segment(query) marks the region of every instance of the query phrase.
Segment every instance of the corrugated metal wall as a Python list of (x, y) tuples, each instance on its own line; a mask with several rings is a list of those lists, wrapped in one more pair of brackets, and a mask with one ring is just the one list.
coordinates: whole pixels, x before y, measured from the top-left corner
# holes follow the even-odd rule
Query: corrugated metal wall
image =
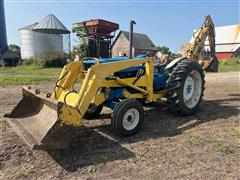
[(6, 28), (5, 19), (4, 8), (4, 4), (3, 0), (0, 0), (0, 54), (3, 54), (7, 49), (7, 43)]
[(43, 53), (48, 52), (58, 52), (63, 53), (63, 39), (62, 35), (56, 34), (49, 34), (34, 32), (30, 29), (24, 29), (20, 30), (20, 34), (21, 54), (21, 58), (23, 59), (34, 58), (42, 55)]

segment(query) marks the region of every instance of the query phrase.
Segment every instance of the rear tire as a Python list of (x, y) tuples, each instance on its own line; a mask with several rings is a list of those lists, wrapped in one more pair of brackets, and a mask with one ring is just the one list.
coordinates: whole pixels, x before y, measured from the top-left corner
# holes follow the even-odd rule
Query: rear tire
[(117, 104), (112, 114), (111, 124), (114, 131), (118, 136), (126, 136), (124, 137), (130, 136), (138, 132), (142, 125), (144, 120), (144, 111), (143, 107), (137, 100), (131, 99), (126, 99)]
[(183, 115), (190, 115), (194, 113), (198, 108), (200, 103), (203, 96), (205, 80), (204, 79), (204, 75), (202, 67), (200, 66), (198, 62), (191, 60), (187, 59), (183, 59), (185, 60), (180, 61), (172, 71), (169, 79), (167, 84), (166, 91), (167, 101), (169, 106), (172, 111), (177, 112)]

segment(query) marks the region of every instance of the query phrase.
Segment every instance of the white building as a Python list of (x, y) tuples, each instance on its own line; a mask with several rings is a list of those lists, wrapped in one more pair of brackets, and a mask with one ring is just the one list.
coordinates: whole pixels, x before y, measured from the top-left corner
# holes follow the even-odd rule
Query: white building
[(24, 27), (20, 29), (19, 28), (20, 36), (21, 56), (22, 59), (34, 58), (42, 55), (43, 53), (53, 51), (63, 53), (63, 36), (60, 34), (48, 34), (36, 32), (33, 31), (33, 28), (39, 23), (36, 23), (29, 26)]
[[(232, 25), (215, 27), (216, 37), (216, 54), (218, 58), (219, 59), (233, 57), (240, 56), (240, 24), (235, 24), (237, 25)], [(209, 46), (206, 46), (206, 48), (209, 48)], [(205, 43), (208, 44), (208, 42)]]

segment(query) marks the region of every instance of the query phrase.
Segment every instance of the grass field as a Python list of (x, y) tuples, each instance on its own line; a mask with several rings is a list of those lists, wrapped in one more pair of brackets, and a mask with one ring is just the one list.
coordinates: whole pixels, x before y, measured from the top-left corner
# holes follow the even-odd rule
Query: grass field
[(60, 73), (62, 69), (63, 68), (43, 68), (38, 66), (34, 66), (33, 65), (29, 66), (25, 66), (9, 67), (0, 67), (0, 72), (3, 74), (20, 75), (18, 74), (25, 75), (39, 75), (54, 76), (58, 76)]
[(224, 65), (220, 64), (218, 69), (220, 73), (221, 72), (227, 72), (240, 71), (240, 64)]
[[(56, 81), (59, 76), (61, 72), (62, 68), (44, 68), (34, 65), (29, 66), (6, 67), (0, 67), (0, 85), (18, 85), (37, 84), (46, 81)], [(223, 72), (240, 71), (240, 60), (235, 58), (236, 59), (228, 60), (224, 60), (219, 63), (219, 72)]]
[(43, 68), (36, 66), (20, 66), (16, 67), (0, 67), (0, 71), (1, 75), (0, 80), (0, 85), (12, 85), (19, 84), (23, 85), (32, 84), (36, 84), (45, 81), (56, 81), (59, 76), (61, 72), (62, 68)]
[(220, 61), (219, 62), (219, 72), (227, 72), (236, 71), (240, 71), (240, 59), (238, 56), (237, 58), (223, 59)]

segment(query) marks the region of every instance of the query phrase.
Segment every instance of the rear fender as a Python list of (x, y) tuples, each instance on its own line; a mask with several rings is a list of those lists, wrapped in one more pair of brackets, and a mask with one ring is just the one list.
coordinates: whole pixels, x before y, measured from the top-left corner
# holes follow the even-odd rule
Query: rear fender
[(181, 58), (177, 58), (170, 62), (165, 68), (165, 69), (169, 69), (176, 65), (178, 62), (184, 59), (187, 59), (187, 57), (179, 57)]

